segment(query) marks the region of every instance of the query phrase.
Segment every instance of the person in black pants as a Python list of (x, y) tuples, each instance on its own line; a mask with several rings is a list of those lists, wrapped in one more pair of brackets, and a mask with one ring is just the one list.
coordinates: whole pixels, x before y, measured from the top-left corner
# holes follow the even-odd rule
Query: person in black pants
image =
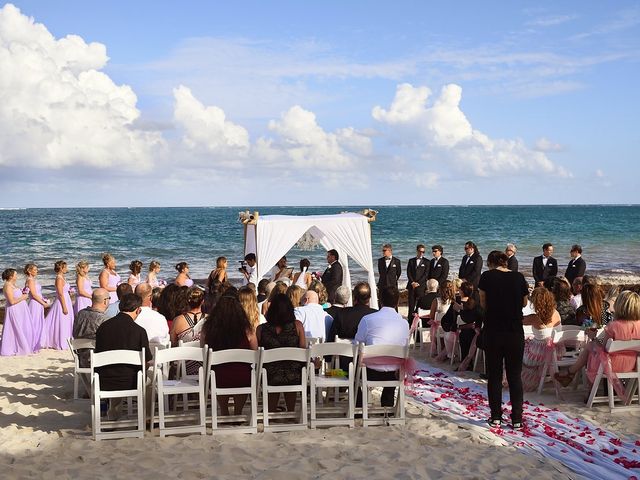
[(491, 411), (490, 426), (500, 426), (502, 421), (502, 388), (503, 366), (505, 367), (512, 407), (511, 417), (513, 429), (522, 429), (523, 389), (521, 376), (524, 347), (523, 317), (522, 308), (527, 305), (528, 293), (528, 285), (522, 273), (507, 270), (507, 255), (498, 251), (492, 251), (487, 258), (488, 270), (481, 275), (479, 286), (480, 303), (485, 313), (482, 332), (488, 379), (488, 399)]

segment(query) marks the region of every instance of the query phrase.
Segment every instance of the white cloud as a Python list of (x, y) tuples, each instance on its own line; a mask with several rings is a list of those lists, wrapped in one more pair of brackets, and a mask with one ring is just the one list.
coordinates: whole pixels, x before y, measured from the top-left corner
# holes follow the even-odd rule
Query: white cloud
[(564, 150), (563, 145), (554, 142), (545, 137), (541, 137), (536, 141), (535, 145), (535, 149), (542, 152), (555, 152)]
[(194, 97), (190, 89), (181, 85), (173, 90), (175, 102), (174, 111), (174, 121), (184, 130), (183, 142), (188, 148), (210, 154), (224, 156), (224, 155), (239, 156), (246, 154), (250, 146), (248, 131), (244, 127), (237, 125), (226, 119), (225, 111), (215, 105), (206, 107)]
[(87, 44), (82, 38), (72, 35), (59, 39), (54, 38), (45, 26), (24, 15), (13, 5), (7, 4), (0, 11), (0, 166), (33, 166), (47, 168), (60, 168), (75, 165), (106, 168), (116, 166), (133, 171), (150, 169), (153, 159), (163, 151), (165, 145), (160, 133), (136, 130), (134, 124), (140, 113), (136, 106), (137, 98), (132, 89), (126, 85), (118, 86), (102, 71), (108, 60), (105, 46), (98, 43)]
[(545, 154), (528, 148), (521, 139), (492, 139), (473, 127), (460, 107), (462, 88), (454, 83), (444, 86), (439, 96), (428, 106), (430, 90), (425, 87), (414, 87), (408, 83), (397, 86), (395, 98), (388, 109), (377, 106), (371, 111), (374, 119), (392, 126), (390, 134), (395, 136), (401, 141), (408, 139), (414, 144), (417, 136), (421, 141), (416, 143), (424, 152), (423, 157), (427, 159), (437, 158), (453, 165), (454, 169), (463, 174), (484, 177), (510, 175), (521, 173), (534, 173), (553, 174), (564, 177), (571, 176), (569, 172), (551, 162)]
[(538, 27), (548, 27), (560, 25), (578, 18), (578, 15), (574, 14), (570, 15), (550, 15), (536, 18), (528, 22), (527, 21), (527, 25)]

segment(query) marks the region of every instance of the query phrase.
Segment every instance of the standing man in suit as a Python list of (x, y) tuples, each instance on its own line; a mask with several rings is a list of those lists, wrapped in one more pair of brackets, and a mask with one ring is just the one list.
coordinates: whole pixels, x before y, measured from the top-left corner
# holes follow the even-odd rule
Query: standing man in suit
[(483, 261), (481, 256), (475, 243), (471, 241), (469, 241), (464, 244), (465, 254), (462, 259), (459, 269), (458, 277), (463, 281), (466, 281), (473, 284), (475, 289), (477, 289), (482, 269)]
[(411, 321), (417, 300), (424, 295), (429, 271), (429, 262), (424, 257), (426, 249), (424, 245), (420, 244), (416, 248), (416, 257), (409, 260), (407, 267), (407, 273), (408, 281), (407, 285), (408, 295), (408, 320)]
[(343, 269), (339, 261), (339, 253), (334, 249), (332, 249), (327, 252), (327, 258), (328, 266), (322, 276), (322, 282), (327, 290), (328, 296), (328, 301), (332, 304), (335, 300), (335, 294), (338, 287), (342, 285), (343, 277)]
[(576, 277), (582, 277), (586, 270), (586, 263), (581, 256), (582, 252), (582, 246), (576, 244), (571, 247), (570, 254), (572, 259), (569, 263), (566, 270), (565, 276), (571, 285), (573, 285), (573, 282)]
[(397, 257), (393, 256), (392, 247), (390, 244), (384, 244), (382, 248), (383, 257), (378, 260), (378, 269), (379, 275), (378, 288), (381, 289), (384, 287), (391, 287), (398, 288), (398, 280), (401, 274), (401, 262)]
[(510, 271), (518, 272), (518, 261), (515, 255), (517, 253), (517, 249), (515, 245), (509, 242), (506, 247), (505, 252), (508, 258), (507, 267)]
[(443, 247), (440, 245), (433, 245), (432, 248), (432, 252), (433, 258), (430, 263), (428, 275), (428, 279), (433, 279), (437, 280), (440, 285), (447, 280), (449, 272), (449, 263), (447, 259), (442, 256), (443, 252)]
[(544, 286), (544, 281), (549, 278), (557, 276), (558, 267), (556, 259), (552, 257), (554, 249), (553, 245), (550, 243), (546, 243), (542, 246), (543, 250), (543, 255), (534, 258), (532, 267), (534, 279), (537, 286)]

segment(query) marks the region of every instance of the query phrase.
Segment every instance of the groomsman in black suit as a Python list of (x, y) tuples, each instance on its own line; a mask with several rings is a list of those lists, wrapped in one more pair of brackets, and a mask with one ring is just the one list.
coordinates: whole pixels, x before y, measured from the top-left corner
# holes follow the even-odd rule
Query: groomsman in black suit
[(571, 247), (570, 254), (572, 259), (569, 263), (566, 270), (565, 276), (571, 285), (573, 282), (576, 277), (582, 277), (586, 270), (586, 263), (581, 256), (582, 252), (582, 247), (576, 244)]
[(408, 284), (407, 282), (409, 315), (408, 316), (409, 321), (411, 321), (417, 300), (425, 293), (427, 278), (429, 271), (429, 262), (424, 257), (426, 249), (425, 245), (419, 244), (416, 251), (416, 256), (408, 261), (407, 270)]
[(543, 250), (543, 255), (534, 258), (532, 270), (536, 286), (543, 286), (546, 279), (548, 278), (557, 276), (558, 266), (556, 259), (552, 257), (554, 249), (553, 245), (550, 243), (546, 243), (542, 246)]
[(335, 293), (338, 287), (342, 285), (343, 277), (343, 269), (339, 261), (339, 253), (334, 249), (332, 249), (327, 252), (327, 258), (328, 266), (322, 276), (322, 282), (327, 290), (328, 296), (328, 301), (333, 304), (335, 300)]
[(433, 258), (430, 263), (429, 268), (428, 279), (436, 279), (440, 285), (447, 280), (449, 272), (449, 263), (447, 259), (442, 256), (443, 251), (443, 247), (440, 245), (433, 245), (432, 248), (432, 252)]
[(382, 248), (383, 257), (378, 260), (378, 269), (379, 275), (378, 288), (381, 289), (385, 287), (389, 287), (398, 288), (398, 280), (401, 274), (401, 262), (397, 257), (393, 256), (391, 244), (384, 244)]
[(510, 271), (517, 272), (519, 267), (518, 261), (515, 255), (517, 253), (517, 249), (515, 245), (511, 243), (506, 245), (505, 253), (508, 258), (507, 267)]
[(465, 254), (462, 260), (459, 268), (458, 277), (462, 280), (473, 284), (477, 289), (482, 269), (483, 262), (475, 242), (467, 241), (464, 246)]

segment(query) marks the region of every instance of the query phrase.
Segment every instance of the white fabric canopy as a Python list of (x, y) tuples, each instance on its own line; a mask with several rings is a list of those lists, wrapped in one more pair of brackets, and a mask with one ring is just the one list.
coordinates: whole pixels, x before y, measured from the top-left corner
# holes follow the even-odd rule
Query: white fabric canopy
[(339, 254), (339, 260), (343, 268), (343, 284), (351, 289), (351, 282), (348, 264), (348, 257), (353, 258), (368, 274), (368, 281), (372, 289), (371, 306), (376, 309), (378, 305), (375, 283), (371, 243), (371, 231), (367, 217), (357, 213), (344, 213), (335, 215), (292, 216), (282, 215), (259, 216), (255, 228), (245, 228), (245, 254), (256, 253), (258, 278), (262, 278), (297, 242), (308, 231), (326, 250), (335, 249)]

